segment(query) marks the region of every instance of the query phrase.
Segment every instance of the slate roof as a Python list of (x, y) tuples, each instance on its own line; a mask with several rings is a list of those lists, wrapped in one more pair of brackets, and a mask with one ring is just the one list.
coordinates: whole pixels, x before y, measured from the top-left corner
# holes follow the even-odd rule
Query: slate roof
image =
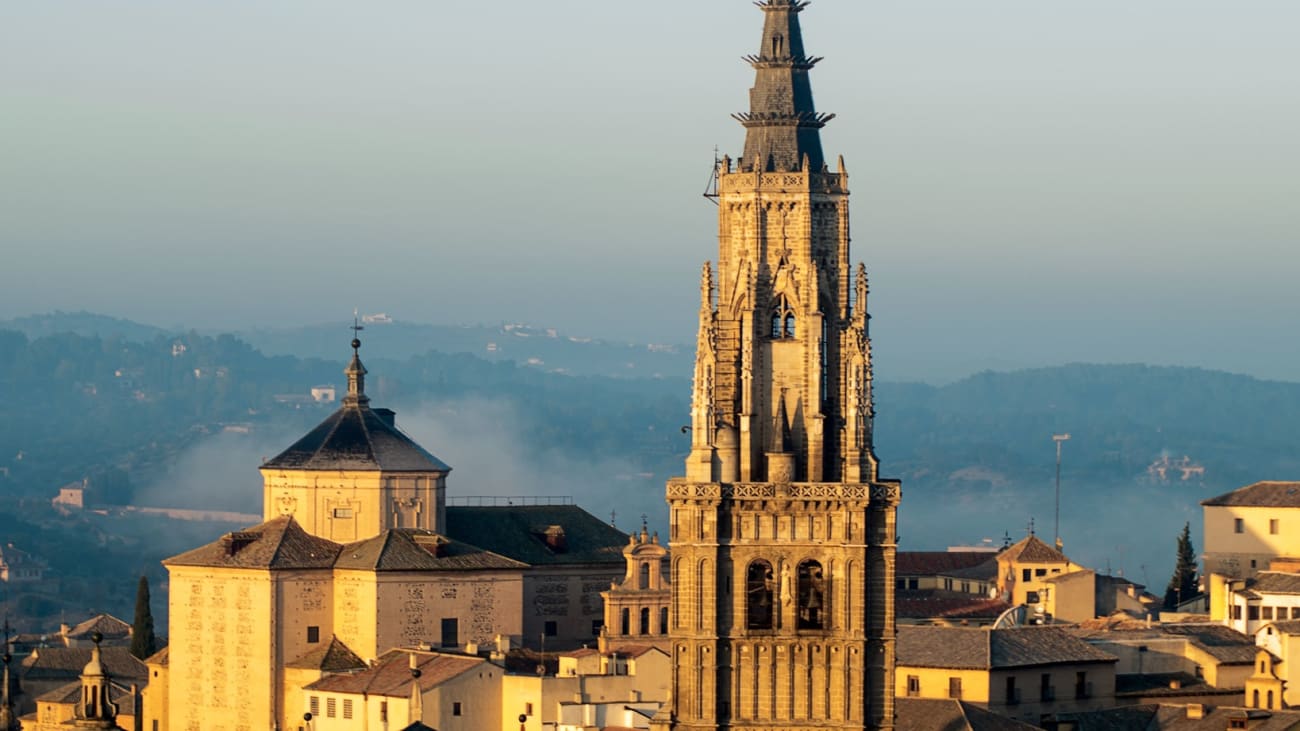
[[(82, 690), (81, 680), (77, 680), (68, 684), (47, 692), (37, 697), (36, 702), (53, 703), (64, 705), (74, 705), (80, 701)], [(109, 695), (110, 701), (116, 704), (118, 715), (135, 716), (135, 699), (129, 686), (125, 686), (110, 679), (109, 684)]]
[(310, 569), (331, 568), (341, 549), (340, 544), (308, 534), (291, 516), (280, 516), (262, 524), (227, 534), (216, 541), (162, 561), (166, 566), (198, 566), (231, 568), (290, 569)]
[(1267, 571), (1263, 571), (1258, 573), (1252, 582), (1247, 582), (1248, 589), (1263, 594), (1300, 594), (1300, 574)]
[(129, 636), (132, 629), (131, 625), (122, 620), (107, 614), (99, 614), (76, 625), (67, 632), (64, 636), (74, 639), (88, 639), (93, 632), (99, 631), (104, 639), (121, 639)]
[(1062, 664), (1116, 662), (1116, 657), (1104, 652), (1058, 628), (1052, 627), (1022, 627), (1010, 629), (969, 628), (899, 625), (898, 630), (897, 665), (961, 669), (997, 669)]
[(368, 664), (335, 637), (331, 637), (330, 642), (316, 648), (293, 661), (286, 664), (287, 667), (305, 669), (320, 670), (327, 673), (337, 673), (365, 669)]
[[(1189, 696), (1209, 696), (1218, 695), (1241, 698), (1242, 688), (1221, 688), (1211, 685), (1204, 680), (1186, 672), (1126, 674), (1116, 676), (1116, 697), (1123, 696), (1127, 698), (1175, 698)], [(1173, 683), (1179, 687), (1173, 688)]]
[(410, 657), (414, 654), (420, 674), (418, 681), (421, 691), (427, 691), (466, 672), (485, 666), (490, 667), (493, 672), (505, 672), (501, 668), (489, 664), (485, 659), (477, 657), (404, 650), (388, 651), (380, 657), (373, 666), (358, 672), (328, 676), (309, 685), (304, 689), (325, 692), (375, 695), (391, 697), (409, 697), (412, 681), (410, 669)]
[[(78, 679), (91, 658), (92, 648), (49, 647), (36, 649), (23, 662), (23, 680), (69, 680)], [(106, 672), (112, 679), (126, 681), (147, 681), (148, 670), (144, 663), (131, 655), (129, 647), (115, 646), (101, 647), (101, 661)]]
[(391, 529), (369, 539), (344, 545), (335, 564), (335, 568), (381, 571), (445, 571), (468, 570), (503, 570), (528, 568), (526, 564), (496, 554), (463, 542), (447, 539), (431, 531), (419, 529)]
[(365, 402), (344, 405), (284, 451), (262, 465), (260, 469), (317, 470), (364, 470), (402, 472), (449, 472), (451, 468), (422, 447), (395, 426), (392, 412), (386, 409), (371, 409)]
[(1112, 622), (1097, 618), (1065, 630), (1080, 640), (1103, 641), (1130, 641), (1153, 640), (1165, 638), (1182, 638), (1201, 649), (1220, 662), (1226, 664), (1253, 664), (1257, 648), (1252, 638), (1227, 626), (1211, 623), (1177, 623), (1148, 625), (1144, 622), (1130, 619)]
[[(1158, 713), (1161, 707), (1155, 704), (1143, 704), (1095, 711), (1079, 712), (1065, 712), (1052, 714), (1045, 719), (1057, 722), (1063, 726), (1070, 722), (1077, 731), (1155, 731), (1164, 727), (1155, 725)], [(1177, 706), (1186, 715), (1186, 706)], [(1215, 730), (1224, 731), (1226, 724)]]
[(945, 699), (926, 699), (901, 697), (896, 699), (896, 728), (912, 731), (1031, 731), (1040, 727), (999, 715), (962, 701)]
[[(592, 563), (612, 564), (621, 570), (625, 565), (622, 549), (628, 542), (628, 535), (574, 505), (551, 505), (547, 506), (446, 506), (447, 532), (452, 539), (483, 548), (490, 552), (534, 566)], [(550, 526), (558, 526), (564, 531), (565, 549), (557, 551), (547, 545), (543, 535)]]
[[(1205, 709), (1204, 717), (1200, 719), (1188, 719), (1185, 705), (1162, 705), (1156, 710), (1153, 728), (1163, 731), (1221, 731), (1230, 728), (1229, 721), (1233, 719), (1246, 720), (1251, 731), (1289, 731), (1300, 728), (1300, 712), (1290, 710), (1274, 711), (1221, 706)], [(1092, 731), (1090, 727), (1079, 726), (1080, 731)]]
[(1288, 481), (1260, 481), (1218, 496), (1201, 501), (1201, 506), (1288, 507), (1300, 507), (1300, 482)]
[(1031, 535), (1006, 549), (998, 555), (999, 560), (1005, 560), (1036, 563), (1067, 563), (1069, 560), (1064, 554), (1045, 543), (1035, 535)]
[(896, 576), (945, 576), (991, 580), (996, 579), (997, 573), (996, 553), (984, 551), (901, 551), (896, 554)]
[(1287, 620), (1283, 621), (1277, 621), (1270, 624), (1277, 631), (1283, 634), (1300, 634), (1300, 620)]
[(899, 619), (995, 619), (1013, 606), (1009, 603), (999, 599), (974, 594), (936, 590), (895, 590), (895, 606), (896, 614)]

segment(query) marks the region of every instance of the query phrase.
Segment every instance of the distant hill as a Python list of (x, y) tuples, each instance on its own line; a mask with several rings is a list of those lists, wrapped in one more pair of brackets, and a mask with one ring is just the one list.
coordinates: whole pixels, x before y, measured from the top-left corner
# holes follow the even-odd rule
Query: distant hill
[[(668, 378), (689, 376), (694, 358), (693, 348), (669, 345), (619, 343), (564, 334), (554, 329), (515, 324), (494, 326), (474, 325), (436, 325), (394, 321), (365, 322), (362, 335), (367, 352), (389, 359), (405, 359), (431, 351), (446, 353), (468, 353), (491, 362), (510, 361), (538, 370), (573, 375), (595, 375), (619, 378)], [(306, 358), (338, 358), (352, 336), (347, 328), (341, 323), (238, 332), (239, 337), (268, 355), (290, 355)]]
[(21, 332), (32, 339), (67, 333), (88, 337), (109, 338), (115, 337), (130, 341), (143, 342), (168, 333), (165, 329), (128, 320), (84, 311), (70, 312), (55, 311), (50, 313), (21, 317), (8, 320), (0, 320), (0, 330), (11, 330)]

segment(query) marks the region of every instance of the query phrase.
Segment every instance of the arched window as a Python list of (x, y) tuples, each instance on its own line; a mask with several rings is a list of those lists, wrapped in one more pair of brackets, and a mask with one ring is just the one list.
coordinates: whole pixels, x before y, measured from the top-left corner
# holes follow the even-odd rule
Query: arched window
[(771, 321), (771, 339), (795, 338), (796, 334), (796, 319), (794, 310), (786, 296), (782, 294), (777, 297), (773, 307)]
[(1252, 706), (1258, 709), (1259, 705), (1260, 697), (1259, 690), (1255, 689), (1253, 692), (1253, 701)]
[(669, 612), (668, 607), (665, 606), (660, 608), (659, 634), (664, 635), (668, 634), (668, 630), (669, 620), (668, 622)]
[(620, 625), (621, 629), (621, 635), (625, 636), (630, 635), (630, 609), (624, 607), (621, 611), (621, 621)]
[(751, 629), (773, 629), (773, 612), (774, 576), (771, 564), (761, 559), (749, 564), (746, 575), (746, 628)]
[(1273, 690), (1268, 690), (1267, 693), (1267, 708), (1272, 710), (1273, 706)]
[(649, 589), (650, 579), (650, 566), (648, 562), (641, 562), (639, 572), (639, 577), (638, 588), (642, 590)]
[(648, 607), (640, 609), (640, 630), (639, 634), (644, 635), (650, 634), (650, 610)]
[(824, 629), (825, 593), (825, 581), (823, 569), (817, 561), (807, 560), (798, 565), (798, 588), (797, 592), (798, 612), (798, 629)]

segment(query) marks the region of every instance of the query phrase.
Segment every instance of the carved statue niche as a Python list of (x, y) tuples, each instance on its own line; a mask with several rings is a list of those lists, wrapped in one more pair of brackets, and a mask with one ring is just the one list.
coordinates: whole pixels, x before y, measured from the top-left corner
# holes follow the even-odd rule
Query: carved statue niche
[(751, 629), (773, 629), (773, 597), (775, 586), (773, 571), (771, 564), (763, 560), (756, 560), (749, 565), (746, 575), (746, 628)]

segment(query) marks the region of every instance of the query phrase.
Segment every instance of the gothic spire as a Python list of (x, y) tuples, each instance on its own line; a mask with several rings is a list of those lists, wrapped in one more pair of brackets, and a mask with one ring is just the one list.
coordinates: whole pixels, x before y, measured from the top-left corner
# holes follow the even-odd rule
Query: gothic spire
[(805, 55), (798, 15), (809, 3), (805, 0), (758, 0), (754, 3), (766, 14), (759, 53), (744, 57), (756, 70), (755, 84), (750, 93), (750, 111), (732, 115), (747, 128), (744, 154), (739, 167), (745, 171), (794, 171), (806, 167), (814, 171), (820, 170), (825, 163), (818, 130), (835, 115), (815, 112), (808, 72), (821, 58)]

